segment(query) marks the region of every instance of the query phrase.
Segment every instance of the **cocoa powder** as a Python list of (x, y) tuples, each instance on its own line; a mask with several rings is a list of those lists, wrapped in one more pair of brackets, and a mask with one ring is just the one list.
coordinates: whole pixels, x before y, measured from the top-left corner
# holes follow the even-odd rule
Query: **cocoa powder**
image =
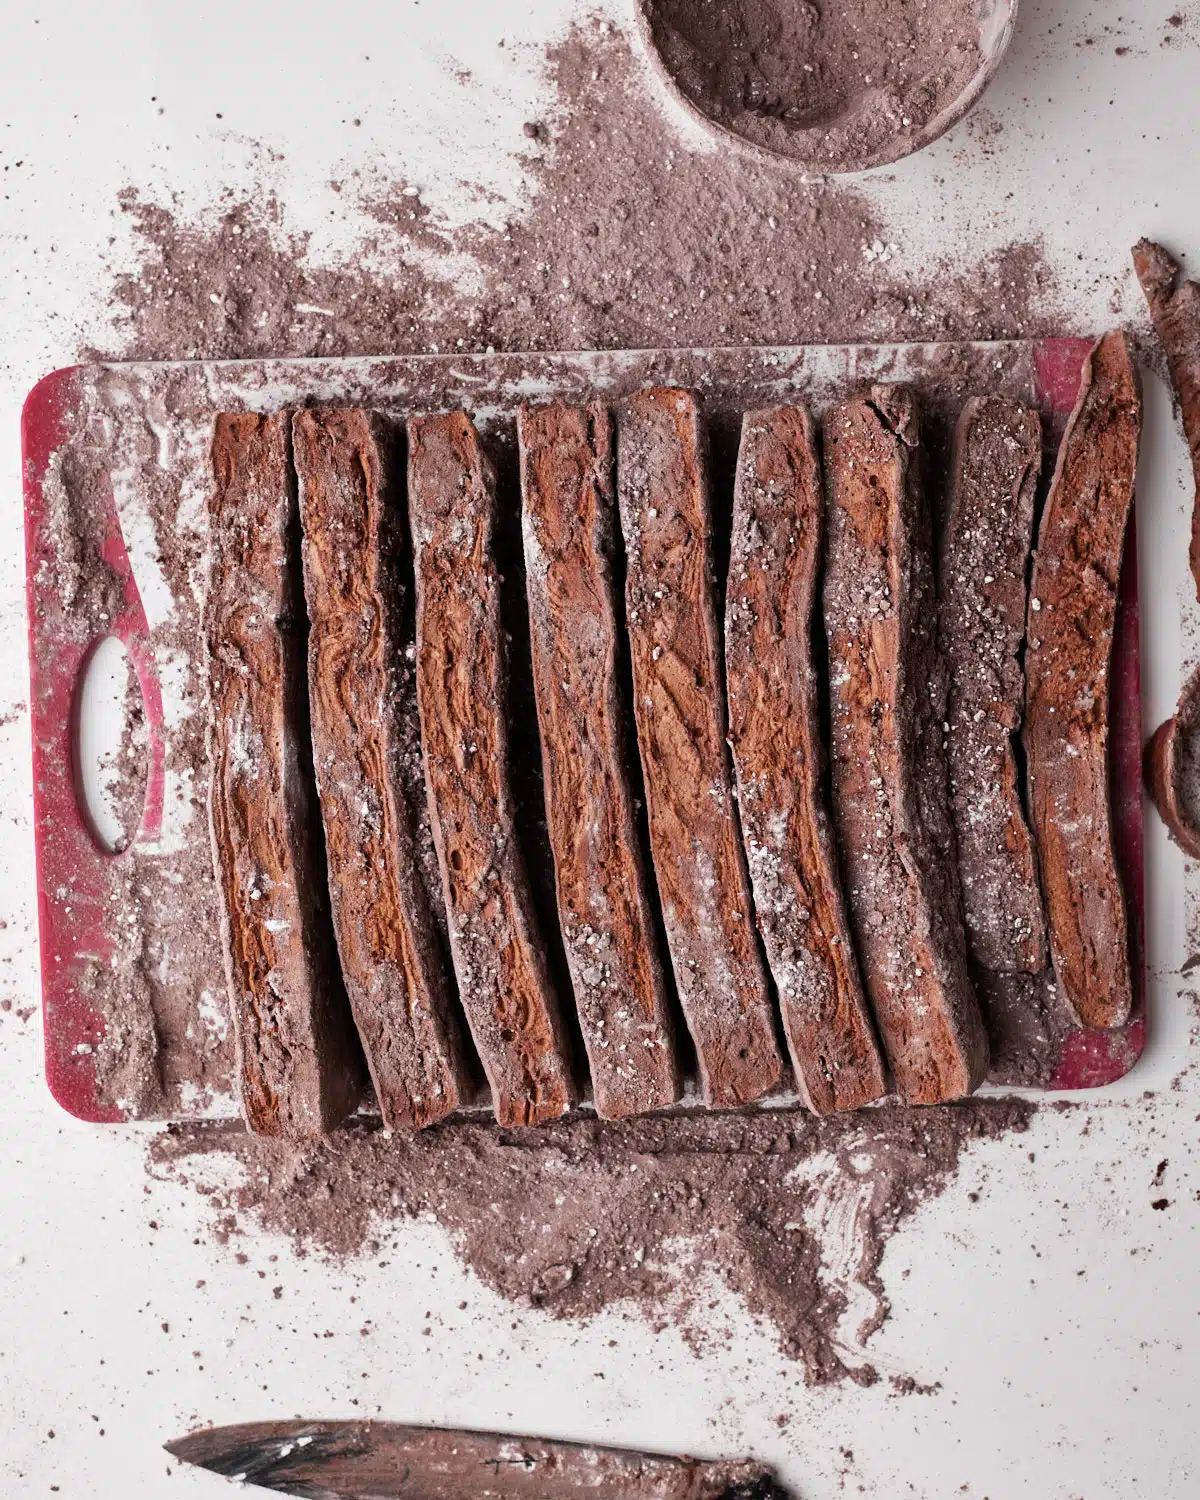
[(848, 170), (901, 156), (927, 124), (964, 92), (982, 64), (979, 8), (969, 0), (745, 0), (715, 5), (712, 0), (641, 0), (652, 40), (668, 76), (699, 113), (748, 141), (785, 156), (796, 156), (830, 170)]

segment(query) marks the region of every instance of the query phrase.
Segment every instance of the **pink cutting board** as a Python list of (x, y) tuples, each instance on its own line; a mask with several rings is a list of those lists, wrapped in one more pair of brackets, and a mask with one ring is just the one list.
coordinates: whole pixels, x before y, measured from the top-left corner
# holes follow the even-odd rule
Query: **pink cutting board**
[[(107, 1023), (89, 993), (86, 975), (109, 958), (120, 913), (111, 906), (111, 861), (136, 858), (135, 851), (107, 854), (94, 838), (77, 796), (74, 751), (80, 676), (99, 638), (113, 633), (126, 645), (141, 687), (149, 726), (148, 794), (136, 845), (153, 844), (162, 824), (169, 739), (157, 648), (131, 564), (111, 484), (91, 485), (86, 496), (92, 544), (122, 584), (122, 599), (103, 630), (91, 636), (63, 613), (60, 581), (66, 562), (60, 512), (56, 529), (54, 485), (61, 486), (61, 456), (78, 444), (96, 442), (97, 418), (111, 418), (109, 388), (154, 397), (158, 427), (171, 425), (169, 391), (195, 434), (198, 407), (267, 409), (309, 401), (367, 404), (394, 411), (460, 404), (484, 414), (483, 424), (503, 422), (519, 400), (551, 395), (616, 394), (646, 382), (700, 385), (710, 406), (725, 397), (743, 409), (793, 395), (821, 404), (832, 394), (872, 378), (926, 379), (933, 346), (853, 347), (834, 349), (610, 352), (606, 354), (516, 355), (66, 368), (41, 380), (26, 400), (22, 423), (30, 642), (32, 739), (46, 1077), (62, 1107), (85, 1121), (117, 1121), (138, 1116), (138, 1110), (104, 1103), (98, 1096), (94, 1059)], [(1135, 1064), (1145, 1045), (1140, 673), (1135, 523), (1131, 519), (1122, 573), (1112, 674), (1112, 782), (1117, 850), (1130, 908), (1135, 1000), (1130, 1023), (1114, 1032), (1071, 1031), (1065, 1040), (1052, 1086), (1059, 1089), (1090, 1089), (1118, 1080)], [(1087, 340), (1050, 340), (1023, 344), (956, 346), (950, 353), (996, 375), (1004, 391), (1037, 402), (1057, 438), (1075, 401)], [(186, 1118), (190, 1112), (179, 1096), (168, 1096), (159, 1116)], [(997, 385), (964, 385), (962, 396)], [(214, 933), (212, 965), (220, 969)]]

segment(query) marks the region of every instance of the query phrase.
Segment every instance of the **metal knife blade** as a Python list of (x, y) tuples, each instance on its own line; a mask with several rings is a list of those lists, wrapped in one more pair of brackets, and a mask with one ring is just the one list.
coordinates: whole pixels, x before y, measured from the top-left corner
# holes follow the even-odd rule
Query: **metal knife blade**
[(628, 1451), (538, 1438), (372, 1422), (293, 1422), (245, 1424), (197, 1431), (164, 1445), (179, 1460), (243, 1482), (306, 1500), (571, 1500), (579, 1495), (598, 1500), (787, 1500), (765, 1466), (749, 1461), (709, 1461)]

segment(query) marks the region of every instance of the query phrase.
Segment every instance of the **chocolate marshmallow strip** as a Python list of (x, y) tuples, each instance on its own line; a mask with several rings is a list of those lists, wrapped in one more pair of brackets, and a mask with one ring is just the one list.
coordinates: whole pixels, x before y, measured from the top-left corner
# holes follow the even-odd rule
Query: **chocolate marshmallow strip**
[(999, 398), (970, 400), (960, 417), (955, 436), (952, 491), (943, 550), (940, 584), (939, 640), (950, 678), (946, 744), (968, 948), (973, 963), (993, 971), (1039, 973), (1049, 961), (1033, 845), (1019, 790), (1013, 739), (1021, 728), (1025, 690), (1022, 660), (1028, 592), (1027, 581), (1041, 453), (1042, 427), (1037, 412)]
[(886, 1082), (853, 946), (822, 786), (824, 752), (820, 735), (811, 627), (821, 555), (824, 497), (812, 419), (802, 407), (787, 407), (745, 416), (736, 473), (731, 557), (726, 602), (726, 656), (730, 727), (741, 819), (759, 927), (779, 994), (786, 1038), (796, 1075), (809, 1106), (819, 1114), (860, 1107), (884, 1095)]
[(392, 465), (394, 438), (382, 416), (364, 411), (317, 409), (297, 412), (292, 426), (303, 535), (304, 577), (310, 623), (308, 666), (314, 757), (324, 827), (334, 922), (345, 985), (386, 1127), (422, 1128), (456, 1109), (467, 1088), (454, 1000), (416, 853), (417, 824), (429, 821), (425, 798), (413, 807), (400, 766), (411, 732), (406, 720), (416, 714), (415, 691), (403, 625), (405, 522)]
[(1195, 481), (1189, 560), (1197, 592), (1200, 598), (1200, 282), (1182, 278), (1180, 264), (1159, 244), (1142, 238), (1133, 249), (1134, 266), (1148, 306), (1156, 333), (1166, 354), (1172, 382), (1179, 401), (1184, 432), (1191, 457)]
[(1114, 332), (1099, 341), (1087, 359), (1078, 401), (1063, 440), (1037, 539), (1028, 620), (1026, 737), (1031, 806), (1053, 960), (1063, 997), (1082, 1024), (1103, 1029), (1122, 1025), (1133, 1001), (1125, 899), (1113, 852), (1109, 776), (1109, 675), (1121, 559), (1134, 486), (1142, 416), (1138, 378), (1125, 335)]
[(515, 833), (506, 723), (507, 653), (500, 615), (500, 584), (493, 549), (496, 497), (495, 476), (468, 416), (460, 412), (409, 419), (408, 498), (417, 590), (417, 685), (431, 817), (448, 910), (451, 948), (462, 1004), (492, 1091), (496, 1117), (502, 1125), (531, 1125), (562, 1116), (576, 1099), (558, 1003), (547, 973), (526, 867)]
[(680, 389), (652, 389), (636, 393), (618, 412), (618, 492), (627, 556), (626, 609), (630, 641), (638, 742), (645, 784), (652, 852), (673, 968), (685, 1018), (696, 1046), (704, 1096), (710, 1107), (736, 1107), (767, 1094), (781, 1079), (782, 1061), (775, 1039), (773, 1009), (755, 930), (753, 906), (732, 785), (719, 633), (715, 614), (710, 502), (700, 419), (694, 396)]
[(535, 692), (543, 756), (547, 814), (554, 861), (559, 918), (589, 1063), (596, 1109), (600, 1118), (617, 1119), (672, 1105), (681, 1093), (673, 1032), (625, 766), (632, 739), (619, 684), (617, 618), (612, 574), (615, 517), (612, 423), (604, 407), (582, 409), (555, 405), (521, 408), (519, 421), (523, 527)]
[(946, 681), (936, 648), (936, 609), (929, 512), (916, 469), (920, 422), (914, 396), (902, 387), (876, 387), (869, 395), (832, 410), (823, 427), (829, 502), (824, 608), (830, 660), (833, 813), (853, 927), (869, 995), (899, 1092), (910, 1103), (932, 1103), (967, 1095), (983, 1081), (987, 1065), (987, 1038), (968, 974), (942, 736)]
[(215, 484), (209, 504), (210, 570), (202, 620), (208, 666), (210, 786), (209, 817), (242, 1106), (249, 1127), (257, 1133), (304, 1141), (332, 1128), (358, 1105), (362, 1084), (362, 1062), (337, 964), (311, 758), (306, 686), (306, 640), (296, 488), (291, 469), (290, 413), (268, 416), (246, 413), (217, 416), (212, 450)]

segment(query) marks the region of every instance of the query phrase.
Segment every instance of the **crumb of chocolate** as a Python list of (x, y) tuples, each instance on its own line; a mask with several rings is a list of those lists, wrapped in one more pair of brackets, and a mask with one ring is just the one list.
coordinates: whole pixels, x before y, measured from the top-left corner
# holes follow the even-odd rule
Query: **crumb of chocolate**
[(934, 1395), (942, 1389), (942, 1385), (940, 1381), (925, 1385), (909, 1375), (894, 1375), (889, 1378), (889, 1383), (894, 1393), (898, 1395)]

